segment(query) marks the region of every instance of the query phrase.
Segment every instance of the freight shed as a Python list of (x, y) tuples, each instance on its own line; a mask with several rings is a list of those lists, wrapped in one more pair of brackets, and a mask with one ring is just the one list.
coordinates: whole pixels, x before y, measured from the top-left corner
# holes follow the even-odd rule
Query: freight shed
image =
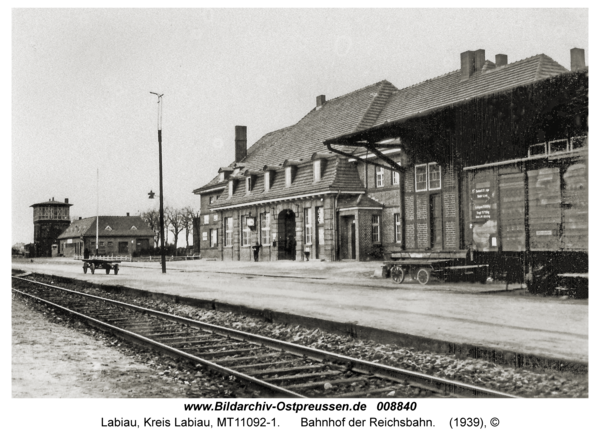
[[(497, 92), (475, 96), (465, 100), (379, 124), (369, 129), (329, 139), (324, 142), (329, 150), (347, 158), (356, 164), (369, 196), (383, 204), (383, 221), (393, 230), (381, 244), (380, 250), (387, 258), (454, 258), (469, 263), (488, 263), (493, 277), (516, 281), (526, 280), (531, 290), (549, 292), (559, 286), (562, 274), (588, 274), (588, 69), (576, 62), (572, 71)], [(571, 56), (583, 55), (578, 48)]]

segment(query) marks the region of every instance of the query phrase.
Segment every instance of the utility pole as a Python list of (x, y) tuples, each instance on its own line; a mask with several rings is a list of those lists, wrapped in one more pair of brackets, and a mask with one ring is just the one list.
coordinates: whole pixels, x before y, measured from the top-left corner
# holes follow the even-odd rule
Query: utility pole
[(160, 233), (161, 255), (162, 274), (166, 273), (166, 264), (164, 246), (164, 221), (163, 198), (163, 187), (162, 164), (162, 98), (164, 94), (160, 94), (153, 92), (149, 92), (158, 96), (158, 133), (159, 155), (159, 159), (160, 201)]

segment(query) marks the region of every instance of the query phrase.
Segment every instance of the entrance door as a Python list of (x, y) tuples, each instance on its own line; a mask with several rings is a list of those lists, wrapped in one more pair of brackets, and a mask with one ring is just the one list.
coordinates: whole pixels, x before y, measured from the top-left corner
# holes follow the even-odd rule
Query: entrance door
[(355, 220), (352, 220), (350, 227), (351, 227), (349, 235), (350, 241), (350, 249), (351, 259), (357, 260), (356, 259), (356, 227)]
[(434, 249), (442, 249), (443, 244), (442, 233), (443, 228), (442, 213), (442, 209), (441, 194), (432, 194), (430, 197), (430, 226), (431, 248)]
[(278, 260), (295, 260), (296, 256), (296, 226), (295, 215), (293, 211), (288, 209), (281, 212), (278, 217)]
[(128, 242), (118, 242), (118, 250), (120, 254), (124, 254), (128, 253)]

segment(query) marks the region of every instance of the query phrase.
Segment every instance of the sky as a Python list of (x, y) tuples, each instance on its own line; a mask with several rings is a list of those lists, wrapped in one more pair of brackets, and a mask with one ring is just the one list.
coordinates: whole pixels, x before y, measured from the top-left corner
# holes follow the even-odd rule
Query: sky
[(218, 169), (234, 161), (234, 126), (248, 126), (248, 147), (268, 132), (296, 123), (315, 106), (317, 96), (323, 94), (330, 99), (386, 79), (400, 89), (460, 68), (460, 52), (483, 49), (491, 61), (500, 53), (508, 55), (509, 63), (542, 53), (570, 69), (570, 48), (584, 48), (588, 60), (588, 9), (128, 9), (12, 9), (12, 242), (33, 242), (33, 203), (69, 198), (73, 218), (101, 215), (133, 215), (158, 206), (158, 198), (148, 199), (148, 191), (159, 192), (157, 99), (150, 91), (163, 93), (163, 168), (165, 204), (178, 208), (189, 206), (199, 209), (199, 197), (191, 192), (214, 178)]

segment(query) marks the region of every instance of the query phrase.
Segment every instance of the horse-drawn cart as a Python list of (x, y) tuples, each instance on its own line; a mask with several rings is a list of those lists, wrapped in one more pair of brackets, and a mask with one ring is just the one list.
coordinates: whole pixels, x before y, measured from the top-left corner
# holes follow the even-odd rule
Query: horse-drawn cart
[(112, 261), (97, 259), (89, 258), (91, 259), (82, 259), (83, 263), (83, 268), (84, 274), (87, 273), (87, 270), (90, 269), (91, 273), (94, 274), (96, 269), (105, 269), (106, 274), (110, 274), (111, 269), (113, 270), (115, 275), (117, 275), (119, 270), (119, 265), (120, 261)]

